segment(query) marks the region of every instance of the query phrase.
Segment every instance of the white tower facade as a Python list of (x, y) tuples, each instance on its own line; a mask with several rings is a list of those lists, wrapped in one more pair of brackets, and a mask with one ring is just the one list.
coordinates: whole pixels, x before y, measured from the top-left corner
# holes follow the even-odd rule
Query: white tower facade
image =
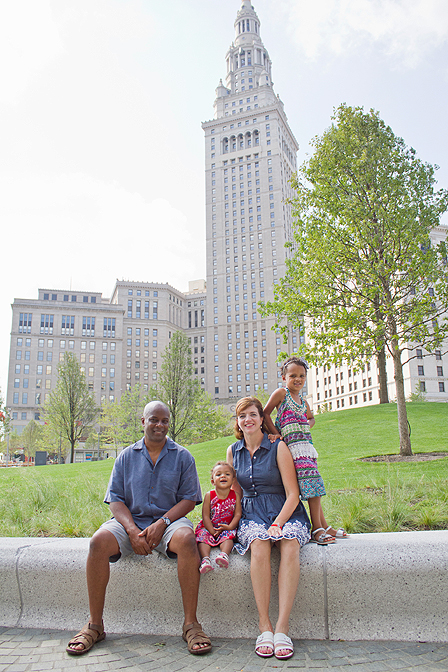
[(235, 22), (235, 38), (226, 55), (226, 84), (218, 83), (214, 105), (214, 119), (202, 124), (205, 134), (206, 194), (207, 298), (207, 388), (216, 399), (230, 402), (234, 398), (256, 393), (260, 388), (271, 392), (281, 381), (276, 360), (281, 349), (293, 350), (297, 346), (298, 332), (291, 332), (289, 345), (282, 345), (280, 336), (272, 331), (273, 318), (263, 319), (258, 311), (258, 302), (273, 299), (273, 286), (285, 272), (285, 242), (291, 239), (292, 214), (287, 199), (294, 194), (288, 182), (297, 168), (296, 159), (298, 145), (289, 127), (282, 103), (273, 88), (271, 61), (260, 37), (260, 21), (249, 0), (243, 0)]

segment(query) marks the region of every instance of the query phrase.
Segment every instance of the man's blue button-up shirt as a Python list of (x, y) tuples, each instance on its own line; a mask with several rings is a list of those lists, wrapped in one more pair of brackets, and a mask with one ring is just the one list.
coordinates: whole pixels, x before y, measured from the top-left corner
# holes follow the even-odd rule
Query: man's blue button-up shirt
[(144, 438), (123, 450), (115, 461), (104, 502), (108, 504), (118, 501), (124, 503), (130, 511), (137, 526), (143, 529), (159, 519), (176, 504), (185, 499), (199, 504), (202, 500), (201, 490), (194, 459), (190, 452), (167, 437), (166, 442), (154, 466), (144, 443)]

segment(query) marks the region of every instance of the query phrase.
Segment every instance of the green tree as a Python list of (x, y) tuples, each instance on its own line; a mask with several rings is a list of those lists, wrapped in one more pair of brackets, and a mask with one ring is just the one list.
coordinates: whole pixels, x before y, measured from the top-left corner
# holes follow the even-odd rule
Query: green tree
[(219, 437), (231, 434), (231, 414), (222, 406), (216, 405), (210, 394), (200, 389), (199, 389), (196, 398), (195, 406), (191, 415), (191, 421), (182, 434), (182, 443), (189, 444), (212, 440)]
[(64, 434), (63, 435), (59, 428), (48, 424), (43, 424), (41, 427), (42, 431), (39, 436), (38, 441), (38, 450), (46, 450), (48, 454), (57, 455), (59, 460), (64, 461), (70, 450), (70, 443)]
[(22, 446), (25, 452), (28, 457), (33, 457), (37, 449), (39, 449), (40, 440), (43, 434), (43, 427), (37, 423), (32, 419), (26, 426), (20, 436), (22, 442)]
[(135, 385), (130, 391), (126, 391), (121, 397), (119, 401), (105, 403), (102, 408), (101, 419), (101, 427), (102, 425), (101, 437), (106, 443), (114, 447), (115, 452), (120, 448), (134, 443), (142, 438), (143, 432), (141, 420), (143, 413), (144, 402), (141, 395), (141, 385)]
[(169, 406), (171, 416), (169, 434), (173, 440), (186, 443), (201, 440), (210, 439), (222, 435), (228, 425), (224, 410), (218, 409), (210, 397), (200, 387), (198, 381), (194, 378), (190, 347), (188, 337), (181, 332), (177, 331), (172, 336), (162, 356), (162, 366), (158, 378), (157, 384), (151, 387), (147, 400), (159, 399)]
[(59, 434), (68, 440), (70, 444), (70, 462), (74, 462), (74, 451), (76, 442), (87, 433), (90, 428), (95, 422), (98, 412), (93, 396), (89, 390), (83, 373), (76, 357), (73, 353), (64, 353), (64, 359), (58, 364), (58, 380), (56, 386), (44, 408), (44, 417), (47, 424), (51, 426), (55, 435)]
[(266, 390), (265, 390), (260, 387), (254, 395), (257, 399), (258, 398), (262, 405), (265, 406), (270, 397), (270, 393)]
[(380, 365), (387, 351), (393, 359), (401, 455), (412, 455), (407, 419), (402, 368), (405, 362), (416, 356), (415, 349), (424, 347), (429, 351), (440, 346), (448, 331), (448, 272), (446, 244), (431, 245), (430, 236), (448, 206), (448, 191), (435, 191), (435, 168), (417, 158), (415, 150), (406, 146), (380, 118), (377, 112), (341, 105), (335, 112), (331, 127), (313, 140), (314, 154), (305, 161), (293, 183), (298, 195), (293, 200), (296, 218), (294, 238), (285, 276), (274, 289), (274, 300), (262, 306), (262, 314), (276, 314), (278, 327), (286, 330), (285, 319), (298, 326), (305, 319), (307, 342), (298, 349), (311, 362), (317, 364), (351, 362), (361, 367), (366, 359), (376, 355)]
[(10, 429), (10, 417), (8, 409), (6, 407), (1, 391), (0, 392), (0, 441), (3, 441), (5, 436), (9, 433)]
[(8, 444), (11, 428), (11, 422), (9, 412), (5, 405), (3, 397), (0, 390), (0, 452), (4, 454), (6, 460), (8, 456)]

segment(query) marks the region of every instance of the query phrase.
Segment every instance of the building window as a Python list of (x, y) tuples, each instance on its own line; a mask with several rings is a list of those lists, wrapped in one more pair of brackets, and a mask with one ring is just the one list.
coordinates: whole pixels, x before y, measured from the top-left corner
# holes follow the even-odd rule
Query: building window
[(30, 313), (20, 313), (19, 318), (19, 333), (31, 333), (32, 314)]
[(115, 338), (115, 326), (116, 322), (115, 318), (104, 318), (103, 329), (103, 338)]
[[(89, 317), (83, 316), (82, 336), (94, 337), (95, 335), (95, 317)], [(73, 336), (73, 331), (72, 334)]]
[(418, 374), (419, 376), (423, 376), (424, 374), (424, 367), (423, 365), (419, 365), (418, 368)]
[(61, 330), (61, 334), (64, 335), (74, 335), (75, 316), (62, 315)]
[(51, 315), (41, 314), (41, 318), (40, 333), (43, 334), (53, 334), (54, 315)]

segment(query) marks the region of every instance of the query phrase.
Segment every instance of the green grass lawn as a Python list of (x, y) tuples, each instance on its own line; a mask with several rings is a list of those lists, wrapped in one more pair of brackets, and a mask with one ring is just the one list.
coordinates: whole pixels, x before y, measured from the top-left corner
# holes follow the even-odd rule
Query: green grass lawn
[[(412, 403), (407, 405), (413, 453), (446, 451), (447, 457), (427, 462), (383, 463), (361, 462), (358, 458), (387, 454), (397, 454), (399, 450), (396, 406), (392, 404), (334, 412), (318, 415), (312, 432), (313, 440), (319, 454), (318, 464), (328, 493), (323, 500), (323, 506), (328, 522), (337, 526), (341, 525), (352, 532), (391, 531), (415, 529), (448, 529), (448, 404), (436, 403)], [(0, 536), (90, 536), (109, 515), (108, 508), (102, 501), (114, 460), (100, 462), (7, 469), (0, 470)], [(225, 459), (227, 446), (235, 440), (231, 436), (189, 447), (196, 460), (203, 493), (210, 489), (210, 469), (217, 460)], [(190, 515), (195, 523), (200, 518), (200, 506)]]

